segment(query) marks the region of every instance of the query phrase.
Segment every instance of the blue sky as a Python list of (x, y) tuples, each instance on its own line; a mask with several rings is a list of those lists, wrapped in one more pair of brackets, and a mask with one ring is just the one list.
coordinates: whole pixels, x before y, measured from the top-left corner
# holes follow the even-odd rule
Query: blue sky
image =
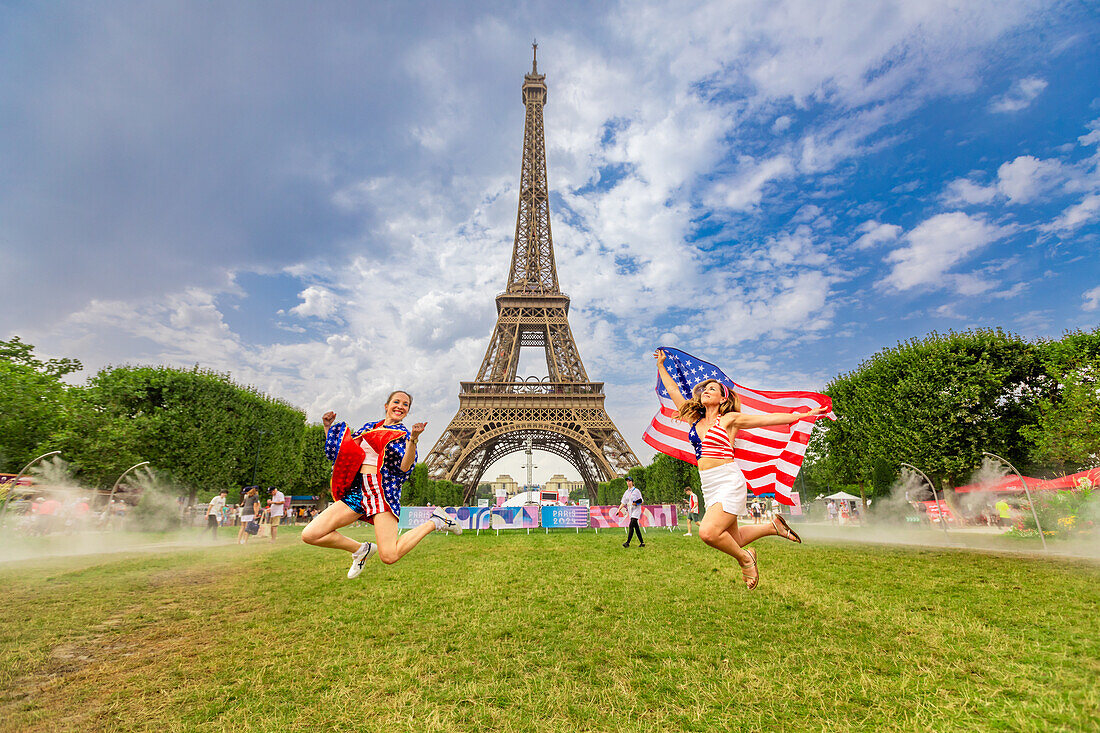
[[(545, 112), (554, 237), (562, 289), (572, 296), (571, 323), (589, 374), (606, 383), (609, 412), (643, 461), (652, 454), (639, 438), (654, 409), (652, 348), (661, 342), (700, 354), (753, 388), (820, 387), (883, 347), (937, 330), (998, 326), (1035, 339), (1100, 322), (1100, 11), (1091, 2), (728, 1), (682, 4), (376, 3), (362, 6), (295, 3), (0, 3), (0, 269), (6, 274), (0, 336), (20, 335), (46, 355), (79, 357), (91, 373), (109, 363), (203, 364), (298, 404), (315, 420), (329, 407), (354, 420), (371, 417), (392, 387), (409, 388), (433, 442), (457, 408), (457, 381), (474, 377), (484, 352), (511, 254), (523, 119), (519, 90), (535, 36), (550, 92)], [(545, 456), (536, 477), (566, 469)], [(490, 471), (518, 474), (518, 455)]]

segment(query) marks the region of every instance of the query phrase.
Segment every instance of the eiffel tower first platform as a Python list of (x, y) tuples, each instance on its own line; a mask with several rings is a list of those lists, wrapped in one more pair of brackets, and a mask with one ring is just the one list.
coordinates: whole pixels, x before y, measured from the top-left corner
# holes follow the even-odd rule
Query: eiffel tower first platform
[[(499, 458), (524, 449), (529, 437), (533, 448), (558, 455), (578, 470), (591, 500), (596, 501), (596, 482), (609, 480), (640, 464), (604, 408), (603, 383), (589, 381), (568, 322), (569, 298), (559, 290), (550, 223), (543, 120), (543, 109), (548, 95), (544, 76), (537, 73), (537, 55), (521, 89), (526, 110), (519, 201), (513, 252), (506, 291), (496, 297), (498, 319), (476, 380), (460, 383), (459, 410), (426, 458), (430, 478), (463, 484), (468, 501), (485, 470)], [(522, 347), (544, 350), (548, 376), (544, 379), (517, 376)]]

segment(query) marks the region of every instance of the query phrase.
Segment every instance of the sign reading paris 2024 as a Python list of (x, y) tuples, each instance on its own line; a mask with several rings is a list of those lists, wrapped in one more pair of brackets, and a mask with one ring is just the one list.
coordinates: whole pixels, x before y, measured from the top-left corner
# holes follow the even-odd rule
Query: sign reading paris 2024
[(545, 528), (587, 528), (589, 524), (589, 507), (583, 506), (546, 506), (541, 508), (541, 525)]

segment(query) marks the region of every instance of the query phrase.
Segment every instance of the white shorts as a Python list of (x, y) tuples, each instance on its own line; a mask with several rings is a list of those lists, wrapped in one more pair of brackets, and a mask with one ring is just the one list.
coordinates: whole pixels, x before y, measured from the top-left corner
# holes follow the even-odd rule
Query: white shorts
[(701, 487), (706, 507), (708, 511), (712, 505), (720, 504), (722, 510), (730, 514), (743, 515), (747, 513), (747, 484), (743, 474), (733, 461), (713, 468), (699, 471), (701, 482)]
[(246, 524), (251, 521), (255, 520), (255, 515), (242, 515), (240, 518), (241, 524)]

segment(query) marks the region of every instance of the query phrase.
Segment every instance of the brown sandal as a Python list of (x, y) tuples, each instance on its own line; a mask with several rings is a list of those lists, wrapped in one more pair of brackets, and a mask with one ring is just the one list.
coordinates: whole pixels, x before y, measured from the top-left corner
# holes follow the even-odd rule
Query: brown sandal
[(793, 531), (781, 515), (775, 514), (772, 519), (772, 524), (776, 531), (778, 536), (783, 537), (793, 542), (801, 544), (801, 539), (798, 534)]
[[(757, 586), (759, 582), (759, 571), (757, 567), (756, 556), (756, 551), (750, 548), (746, 548), (746, 552), (750, 554), (752, 558), (752, 564), (748, 566), (742, 566), (742, 575), (748, 590), (754, 590)], [(749, 576), (748, 571), (756, 569), (756, 576)]]

